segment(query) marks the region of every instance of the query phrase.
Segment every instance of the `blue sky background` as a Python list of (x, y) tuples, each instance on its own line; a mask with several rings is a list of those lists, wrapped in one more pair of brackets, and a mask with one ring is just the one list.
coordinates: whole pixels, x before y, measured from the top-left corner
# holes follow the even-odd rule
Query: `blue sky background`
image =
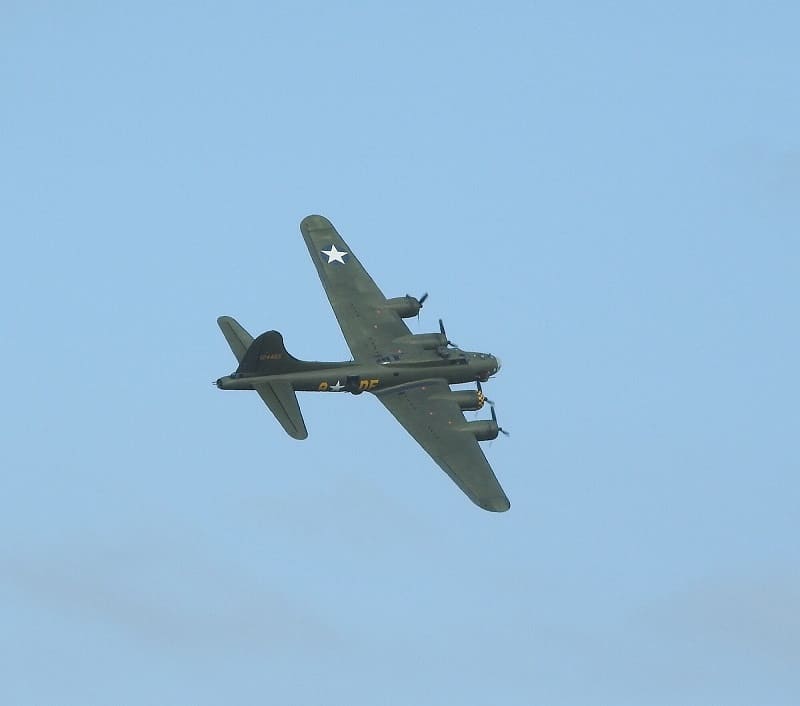
[[(800, 6), (794, 2), (408, 3), (393, 9), (381, 3), (62, 3), (5, 1), (0, 8), (0, 206), (3, 388), (0, 421), (0, 701), (9, 704), (220, 704), (800, 704), (800, 471), (798, 394), (800, 270)], [(486, 388), (511, 435), (486, 449), (513, 506), (501, 517), (476, 509), (371, 396), (300, 396), (311, 438), (290, 440), (253, 393), (219, 393), (209, 382), (236, 366), (214, 319), (233, 314), (254, 334), (276, 327), (298, 358), (349, 357), (297, 227), (309, 212), (328, 215), (388, 296), (430, 291), (418, 331), (435, 331), (439, 315), (459, 345), (500, 355), (505, 368)]]

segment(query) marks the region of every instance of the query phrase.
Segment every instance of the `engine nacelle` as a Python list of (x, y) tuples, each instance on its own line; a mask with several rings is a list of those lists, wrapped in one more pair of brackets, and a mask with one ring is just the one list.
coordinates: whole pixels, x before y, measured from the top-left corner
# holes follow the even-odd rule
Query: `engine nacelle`
[(482, 441), (494, 440), (498, 436), (500, 429), (497, 423), (492, 420), (483, 420), (479, 421), (466, 422), (466, 426), (467, 430), (474, 434), (477, 440)]
[(431, 333), (427, 334), (412, 334), (407, 336), (403, 336), (394, 340), (400, 344), (409, 344), (418, 345), (425, 349), (432, 350), (445, 349), (448, 342), (446, 336), (439, 333)]
[(422, 306), (420, 302), (416, 297), (407, 296), (388, 299), (383, 308), (394, 310), (401, 318), (410, 318), (418, 315)]
[(452, 392), (452, 397), (463, 411), (477, 411), (483, 407), (485, 400), (483, 393), (477, 390), (461, 390)]

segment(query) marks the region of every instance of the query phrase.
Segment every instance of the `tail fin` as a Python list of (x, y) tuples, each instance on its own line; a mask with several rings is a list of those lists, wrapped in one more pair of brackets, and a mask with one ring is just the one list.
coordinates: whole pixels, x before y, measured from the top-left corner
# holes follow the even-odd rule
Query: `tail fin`
[(247, 350), (253, 342), (253, 338), (234, 318), (226, 316), (222, 316), (217, 319), (217, 322), (230, 347), (240, 364)]
[(237, 373), (244, 374), (272, 375), (296, 372), (314, 365), (296, 359), (287, 352), (283, 342), (283, 336), (277, 331), (273, 330), (264, 333), (257, 337), (247, 349), (240, 361)]

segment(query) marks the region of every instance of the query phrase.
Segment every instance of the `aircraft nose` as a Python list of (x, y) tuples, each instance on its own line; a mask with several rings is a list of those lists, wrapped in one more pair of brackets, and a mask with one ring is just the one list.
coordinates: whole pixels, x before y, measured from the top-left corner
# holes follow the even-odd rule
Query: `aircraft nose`
[(495, 356), (496, 364), (496, 373), (497, 371), (498, 373), (502, 366), (502, 362), (500, 358)]

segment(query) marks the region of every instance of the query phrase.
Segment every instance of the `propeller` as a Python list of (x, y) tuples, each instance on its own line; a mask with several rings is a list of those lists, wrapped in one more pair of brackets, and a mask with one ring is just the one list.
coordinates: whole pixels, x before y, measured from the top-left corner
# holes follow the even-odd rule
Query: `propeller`
[(443, 321), (440, 317), (439, 322), (440, 331), (442, 335), (446, 340), (446, 345), (449, 345), (458, 348), (458, 346), (447, 338), (447, 336), (443, 322)]
[[(497, 419), (495, 409), (495, 407), (493, 403), (490, 404), (492, 420), (497, 425)], [(510, 436), (510, 432), (509, 432), (498, 426), (498, 431), (505, 435), (506, 437)]]
[(421, 297), (417, 298), (411, 296), (410, 294), (406, 293), (406, 298), (409, 299), (416, 300), (418, 305), (417, 312), (416, 317), (417, 315), (417, 324), (419, 325), (420, 312), (426, 299), (428, 298), (429, 294), (427, 291)]
[(421, 309), (426, 299), (427, 299), (430, 293), (426, 292), (419, 298), (414, 297), (408, 293), (404, 296), (408, 299), (415, 300), (419, 305)]
[(478, 393), (479, 392), (483, 397), (485, 402), (486, 402), (491, 406), (493, 407), (495, 403), (484, 395), (483, 392), (480, 380), (476, 380)]

